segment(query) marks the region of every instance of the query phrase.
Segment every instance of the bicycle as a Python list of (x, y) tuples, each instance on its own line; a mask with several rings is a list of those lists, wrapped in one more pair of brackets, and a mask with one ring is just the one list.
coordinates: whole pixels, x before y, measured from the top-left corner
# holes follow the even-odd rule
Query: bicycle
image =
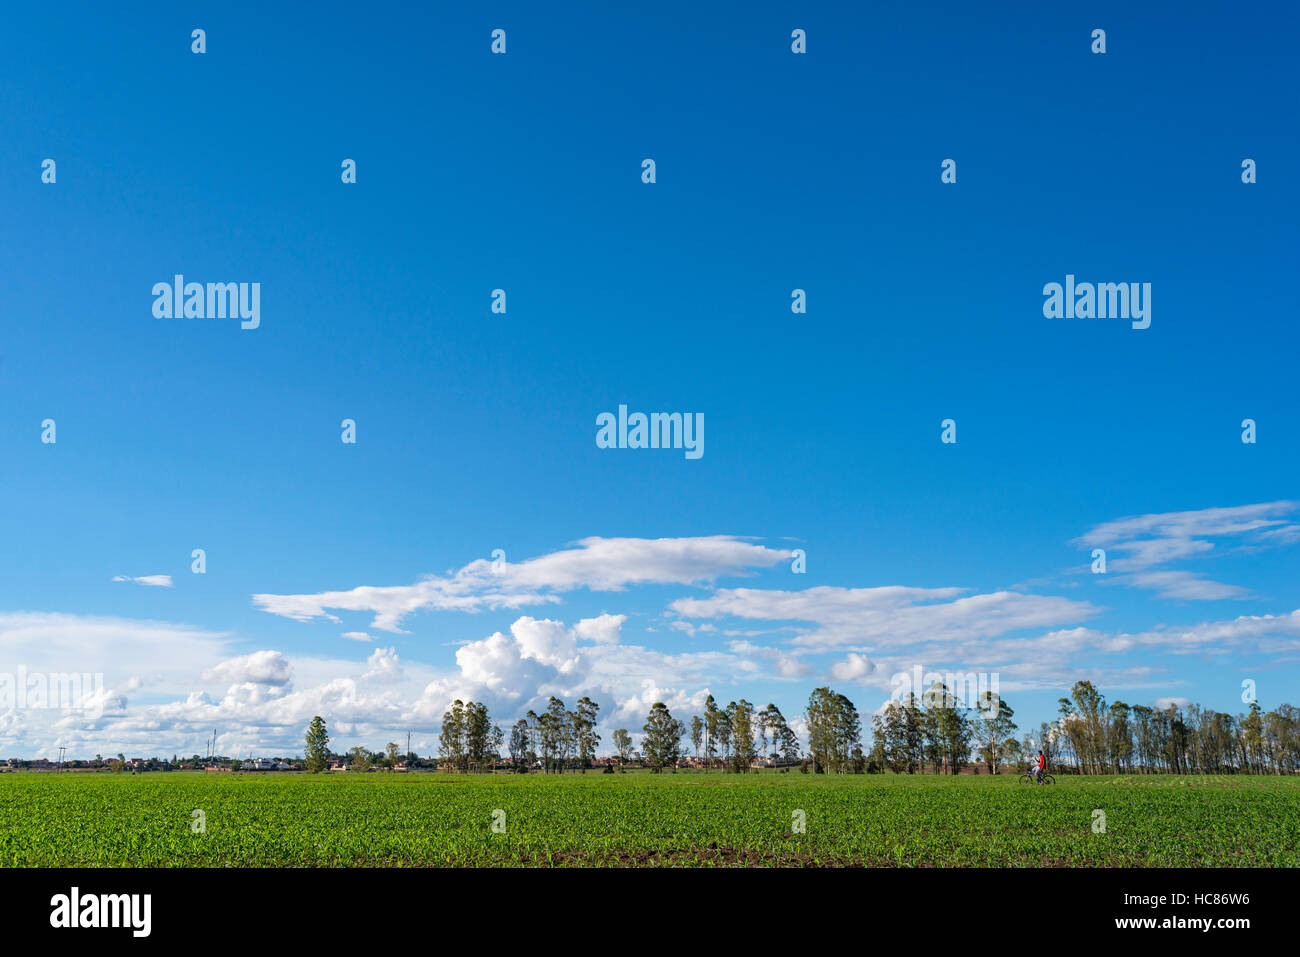
[(1018, 777), (1018, 783), (1023, 784), (1029, 784), (1040, 783), (1045, 785), (1050, 784), (1055, 784), (1055, 780), (1052, 775), (1044, 773), (1041, 782), (1037, 782), (1034, 771), (1022, 772)]

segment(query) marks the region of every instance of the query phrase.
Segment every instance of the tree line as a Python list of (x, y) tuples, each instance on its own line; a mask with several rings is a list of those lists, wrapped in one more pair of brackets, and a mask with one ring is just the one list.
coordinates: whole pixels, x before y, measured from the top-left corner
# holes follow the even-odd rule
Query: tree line
[(1041, 726), (1038, 736), (1049, 759), (1057, 757), (1086, 773), (1293, 773), (1300, 769), (1300, 709), (1286, 703), (1267, 713), (1253, 698), (1244, 713), (1234, 715), (1192, 704), (1161, 709), (1115, 701), (1108, 705), (1104, 695), (1086, 680), (1075, 683), (1070, 696), (1058, 699), (1058, 721)]
[[(795, 732), (775, 703), (760, 709), (743, 698), (721, 707), (711, 694), (688, 723), (674, 717), (663, 702), (655, 702), (646, 718), (639, 753), (627, 728), (614, 729), (611, 741), (621, 766), (636, 762), (655, 772), (676, 768), (693, 748), (695, 765), (745, 773), (760, 759), (818, 773), (960, 773), (972, 764), (990, 773), (1031, 763), (1040, 748), (1052, 767), (1084, 773), (1294, 773), (1300, 769), (1300, 710), (1286, 703), (1267, 713), (1253, 700), (1245, 713), (1234, 716), (1192, 704), (1159, 708), (1107, 701), (1089, 681), (1079, 681), (1059, 703), (1059, 717), (1018, 738), (1013, 708), (999, 696), (986, 690), (971, 708), (943, 683), (889, 702), (871, 717), (871, 749), (863, 751), (863, 718), (850, 698), (825, 686), (812, 690), (803, 715), (807, 738), (806, 755)], [(487, 771), (500, 764), (503, 744), (509, 751), (509, 767), (520, 772), (537, 767), (549, 774), (593, 767), (601, 738), (596, 729), (600, 705), (584, 696), (571, 711), (560, 698), (551, 695), (545, 712), (529, 711), (505, 734), (482, 702), (456, 700), (444, 714), (439, 741), (439, 764), (462, 772)], [(330, 757), (324, 722), (318, 715), (307, 732), (307, 770), (324, 771)], [(352, 767), (363, 771), (376, 762), (395, 768), (403, 756), (393, 742), (377, 756), (359, 747), (350, 751)]]
[(956, 774), (975, 758), (993, 774), (1002, 766), (1032, 764), (1041, 749), (1050, 766), (1083, 774), (1162, 773), (1294, 773), (1300, 769), (1300, 710), (1286, 703), (1268, 713), (1253, 699), (1246, 713), (1235, 716), (1193, 704), (1155, 707), (1108, 701), (1090, 681), (1076, 681), (1069, 696), (1058, 699), (1058, 717), (1017, 739), (1013, 707), (986, 691), (973, 709), (968, 709), (941, 683), (924, 694), (889, 703), (873, 720), (873, 748), (868, 764), (906, 774), (930, 768)]

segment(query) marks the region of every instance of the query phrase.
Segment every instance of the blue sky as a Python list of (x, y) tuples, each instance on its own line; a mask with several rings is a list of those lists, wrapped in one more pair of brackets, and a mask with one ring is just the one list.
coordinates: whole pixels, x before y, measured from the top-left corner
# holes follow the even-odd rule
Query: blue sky
[[(623, 11), (590, 5), (463, 4), (398, 13), (319, 5), (308, 16), (237, 4), (13, 12), (0, 43), (0, 284), (6, 307), (1, 356), (0, 671), (104, 672), (106, 712), (92, 720), (19, 708), (0, 715), (0, 750), (20, 754), (196, 751), (214, 726), (227, 754), (297, 749), (311, 713), (331, 719), (337, 744), (432, 740), (449, 695), (485, 697), (503, 722), (552, 693), (602, 701), (605, 738), (659, 696), (689, 714), (706, 691), (801, 712), (810, 688), (830, 682), (871, 712), (904, 666), (996, 672), (1023, 728), (1049, 718), (1074, 677), (1134, 704), (1179, 697), (1238, 712), (1242, 677), (1255, 679), (1265, 707), (1295, 699), (1300, 671), (1295, 300), (1297, 178), (1295, 8), (1269, 3), (1163, 13), (1114, 4), (985, 8), (663, 4)], [(1070, 274), (1082, 281), (1152, 283), (1152, 324), (1043, 318), (1043, 286)], [(260, 282), (261, 324), (153, 317), (151, 288), (178, 273), (198, 282)], [(703, 413), (706, 454), (596, 447), (595, 417), (618, 408)], [(1087, 572), (1093, 544), (1108, 546), (1108, 574)], [(500, 547), (509, 565), (501, 577), (478, 567)], [(957, 420), (957, 444), (939, 442), (942, 419)], [(507, 30), (507, 54), (490, 53), (492, 29)], [(192, 549), (206, 550), (207, 574), (190, 574)], [(792, 29), (807, 30), (808, 53), (791, 53)], [(357, 444), (340, 442), (342, 419), (357, 421)], [(807, 574), (790, 572), (793, 548), (807, 551)], [(807, 290), (807, 314), (790, 312), (794, 288)], [(939, 182), (943, 159), (957, 161), (957, 183)], [(191, 53), (192, 29), (206, 29), (207, 53)], [(1106, 29), (1107, 53), (1090, 53), (1093, 29)], [(506, 315), (489, 311), (495, 288), (507, 290)], [(357, 183), (339, 181), (343, 159), (356, 159)], [(1243, 159), (1257, 161), (1258, 183), (1241, 183)], [(1258, 442), (1241, 442), (1242, 419), (1257, 421)], [(57, 443), (40, 442), (44, 419), (57, 422)], [(641, 182), (642, 159), (655, 159), (657, 182)], [(171, 586), (112, 580), (164, 575)]]

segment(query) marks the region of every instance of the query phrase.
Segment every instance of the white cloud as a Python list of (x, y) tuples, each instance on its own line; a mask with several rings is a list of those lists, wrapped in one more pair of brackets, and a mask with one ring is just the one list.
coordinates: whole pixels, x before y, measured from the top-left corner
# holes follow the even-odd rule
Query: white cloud
[(230, 655), (231, 639), (229, 635), (166, 622), (40, 612), (0, 613), (0, 660), (38, 670), (57, 672), (92, 672), (108, 674), (116, 681), (135, 675), (153, 675), (164, 690), (174, 689), (181, 680), (191, 680), (196, 671), (214, 665)]
[(204, 671), (202, 676), (205, 680), (236, 684), (245, 683), (259, 685), (286, 685), (290, 683), (291, 669), (288, 661), (279, 651), (263, 650), (224, 661), (217, 665)]
[[(580, 642), (578, 625), (522, 616), (509, 629), (459, 647), (451, 673), (400, 660), (394, 648), (374, 648), (365, 662), (289, 656), (271, 649), (230, 657), (225, 640), (160, 623), (27, 614), (0, 616), (0, 651), (17, 651), (33, 670), (54, 671), (60, 657), (96, 648), (106, 636), (116, 647), (101, 654), (122, 658), (98, 694), (105, 713), (94, 719), (75, 713), (14, 710), (0, 716), (0, 747), (20, 747), (23, 753), (56, 754), (61, 743), (77, 754), (202, 750), (208, 733), (218, 728), (218, 750), (225, 754), (300, 753), (303, 730), (314, 714), (326, 715), (337, 748), (357, 739), (375, 748), (411, 729), (429, 738), (453, 698), (483, 700), (503, 725), (556, 694), (572, 707), (579, 696), (589, 695), (601, 705), (601, 731), (608, 748), (614, 726), (638, 730), (650, 705), (661, 699), (684, 722), (702, 709), (703, 701), (720, 680), (742, 678), (744, 683), (782, 675), (783, 655), (806, 673), (805, 649), (789, 652), (740, 639), (728, 642), (727, 650), (670, 654), (637, 645)], [(891, 675), (920, 663), (929, 671), (1000, 671), (1002, 694), (1022, 689), (1063, 689), (1082, 676), (1114, 693), (1125, 688), (1168, 689), (1166, 670), (1142, 661), (1124, 662), (1126, 655), (1156, 649), (1166, 654), (1294, 653), (1300, 649), (1300, 610), (1283, 615), (1249, 616), (1135, 633), (1107, 633), (1082, 627), (1051, 630), (1032, 637), (957, 637), (920, 643), (908, 655), (870, 656), (854, 649), (827, 665), (831, 680), (887, 689)], [(141, 704), (128, 700), (128, 692), (146, 687), (163, 701)], [(719, 694), (720, 701), (754, 695), (743, 686)], [(795, 714), (787, 716), (798, 731), (803, 721)]]
[(637, 691), (624, 699), (613, 716), (618, 720), (633, 722), (638, 729), (655, 703), (662, 702), (677, 719), (689, 725), (689, 716), (702, 711), (709, 693), (707, 688), (698, 689), (694, 693), (671, 687), (660, 687), (653, 678), (645, 678)]
[[(1021, 630), (1082, 621), (1101, 610), (1088, 603), (1057, 597), (1031, 595), (1006, 591), (960, 597), (965, 588), (917, 588), (894, 586), (854, 589), (820, 585), (801, 591), (746, 589), (720, 589), (708, 597), (679, 599), (670, 605), (671, 611), (685, 618), (716, 618), (725, 616), (765, 620), (795, 633), (792, 643), (814, 651), (851, 644), (877, 648), (958, 637), (989, 637)], [(815, 624), (813, 629), (790, 622)]]
[(1292, 524), (1266, 530), (1260, 532), (1258, 538), (1271, 544), (1282, 545), (1300, 542), (1300, 524)]
[(1189, 571), (1164, 570), (1138, 572), (1128, 577), (1128, 581), (1135, 586), (1156, 591), (1159, 597), (1175, 599), (1197, 600), (1234, 599), (1248, 597), (1250, 593), (1247, 589), (1208, 580), (1202, 576)]
[(368, 669), (364, 674), (363, 678), (390, 681), (400, 678), (404, 673), (394, 647), (388, 648), (376, 648), (367, 660)]
[(131, 576), (113, 576), (112, 582), (126, 582), (135, 583), (143, 586), (162, 587), (173, 587), (173, 582), (170, 575), (162, 574), (135, 577)]
[[(1112, 545), (1138, 546), (1146, 542), (1185, 542), (1201, 537), (1218, 537), (1241, 534), (1286, 524), (1286, 520), (1278, 517), (1295, 513), (1300, 506), (1298, 502), (1285, 500), (1251, 505), (1142, 515), (1105, 522), (1095, 527), (1078, 540), (1087, 547)], [(1169, 545), (1173, 552), (1179, 551), (1176, 545)]]
[(447, 577), (430, 575), (409, 586), (363, 586), (348, 590), (294, 595), (254, 594), (253, 602), (267, 612), (303, 622), (318, 618), (339, 621), (329, 610), (374, 612), (372, 628), (400, 633), (403, 619), (420, 610), (475, 611), (559, 603), (558, 593), (580, 588), (596, 591), (619, 591), (636, 584), (691, 584), (712, 582), (720, 577), (749, 575), (753, 569), (768, 568), (789, 557), (790, 552), (757, 545), (729, 535), (691, 538), (640, 539), (591, 537), (580, 541), (573, 547), (514, 564), (495, 565), (486, 559), (475, 560)]
[(1224, 652), (1246, 643), (1266, 643), (1272, 651), (1300, 650), (1300, 609), (1289, 614), (1256, 616), (1242, 616), (1229, 620), (1203, 623), (1191, 626), (1167, 626), (1134, 635), (1124, 635), (1124, 639), (1133, 646), (1162, 646), (1165, 650), (1175, 653), (1206, 652)]
[(1120, 584), (1157, 591), (1160, 597), (1191, 600), (1212, 600), (1249, 597), (1247, 589), (1211, 581), (1190, 571), (1154, 570), (1175, 561), (1216, 555), (1216, 539), (1238, 539), (1259, 547), (1283, 545), (1300, 540), (1300, 527), (1294, 524), (1300, 502), (1286, 500), (1241, 506), (1141, 515), (1100, 523), (1073, 543), (1083, 549), (1104, 548), (1108, 554), (1108, 572), (1119, 573), (1114, 580)]
[[(454, 666), (437, 668), (410, 658), (410, 648), (371, 647), (365, 660), (294, 655), (268, 648), (238, 654), (231, 636), (166, 623), (34, 613), (0, 614), (0, 656), (37, 671), (103, 671), (102, 716), (17, 709), (0, 715), (0, 749), (17, 744), (24, 753), (65, 744), (78, 753), (201, 749), (205, 737), (217, 728), (219, 751), (300, 753), (303, 729), (314, 714), (326, 716), (338, 747), (358, 740), (375, 747), (411, 729), (431, 740), (445, 708), (456, 698), (484, 701), (502, 725), (558, 695), (571, 707), (584, 694), (599, 702), (606, 748), (615, 725), (638, 730), (650, 705), (661, 699), (684, 721), (699, 710), (711, 687), (722, 701), (763, 694), (760, 682), (796, 681), (845, 683), (887, 691), (892, 676), (919, 665), (927, 671), (996, 672), (1003, 691), (1061, 689), (1083, 676), (1109, 691), (1141, 688), (1158, 695), (1177, 687), (1168, 663), (1180, 655), (1272, 657), (1273, 663), (1300, 657), (1300, 611), (1137, 631), (1105, 631), (1083, 625), (1102, 610), (1086, 602), (1008, 590), (974, 594), (962, 587), (812, 587), (801, 590), (712, 587), (670, 602), (670, 628), (692, 636), (691, 649), (677, 654), (635, 643), (624, 632), (629, 616), (607, 612), (572, 623), (520, 614), (509, 627), (458, 647)], [(585, 539), (572, 548), (495, 571), (487, 560), (412, 586), (360, 589), (301, 596), (256, 596), (260, 605), (291, 618), (336, 620), (333, 611), (364, 610), (390, 631), (418, 609), (441, 607), (469, 610), (558, 601), (567, 588), (615, 591), (637, 584), (698, 584), (771, 566), (787, 554), (729, 536), (693, 539)], [(1119, 543), (1120, 561), (1160, 561), (1206, 553), (1209, 530), (1236, 529), (1256, 544), (1286, 540), (1293, 525), (1277, 519), (1276, 504), (1242, 514), (1175, 513), (1121, 521), (1093, 530), (1102, 539)], [(1168, 597), (1238, 597), (1236, 590), (1190, 573), (1147, 565), (1122, 573)], [(347, 631), (348, 640), (374, 642), (368, 631)]]
[(678, 709), (701, 707), (711, 680), (720, 675), (746, 675), (760, 680), (766, 667), (779, 674), (789, 656), (780, 651), (750, 645), (738, 647), (734, 652), (708, 651), (673, 655), (636, 645), (602, 643), (577, 645), (579, 626), (569, 629), (562, 622), (523, 617), (512, 624), (508, 635), (500, 632), (457, 649), (458, 674), (436, 677), (410, 709), (413, 717), (436, 721), (454, 699), (485, 701), (494, 714), (508, 720), (529, 709), (542, 710), (551, 694), (569, 703), (586, 694), (602, 705), (604, 726), (613, 721), (631, 722), (630, 731), (640, 727), (651, 704), (660, 699), (683, 721), (692, 713), (678, 714)]
[(797, 651), (792, 653), (777, 647), (757, 645), (745, 639), (727, 641), (727, 646), (739, 659), (736, 666), (748, 672), (760, 672), (759, 663), (766, 662), (771, 666), (776, 676), (783, 678), (794, 678), (808, 676), (814, 672), (813, 667), (798, 656), (803, 652)]
[(579, 639), (591, 641), (600, 644), (615, 644), (619, 642), (621, 626), (627, 621), (627, 615), (615, 615), (606, 613), (594, 618), (583, 619), (578, 622), (574, 629), (575, 634)]
[(834, 663), (831, 668), (831, 676), (839, 681), (857, 681), (872, 673), (872, 666), (867, 658), (857, 653), (850, 653), (847, 657)]
[(511, 631), (517, 641), (522, 658), (532, 659), (554, 668), (560, 675), (576, 671), (580, 664), (576, 635), (561, 622), (548, 619), (539, 620), (525, 616), (517, 620), (511, 627)]

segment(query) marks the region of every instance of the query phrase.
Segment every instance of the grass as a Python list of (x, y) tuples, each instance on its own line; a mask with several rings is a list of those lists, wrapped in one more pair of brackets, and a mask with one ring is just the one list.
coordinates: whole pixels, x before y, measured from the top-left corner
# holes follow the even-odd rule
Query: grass
[[(465, 776), (438, 773), (298, 775), (175, 773), (159, 774), (0, 774), (0, 866), (198, 866), (215, 867), (544, 865), (1081, 866), (1300, 866), (1300, 778), (1228, 776), (1060, 777), (1054, 787), (1018, 785), (1013, 776), (831, 776), (694, 772), (661, 775)], [(1105, 813), (1105, 833), (1093, 832), (1094, 810)], [(804, 812), (805, 833), (792, 833), (796, 810)], [(504, 834), (491, 830), (496, 810), (504, 811)], [(206, 832), (194, 833), (195, 811), (202, 811)]]

